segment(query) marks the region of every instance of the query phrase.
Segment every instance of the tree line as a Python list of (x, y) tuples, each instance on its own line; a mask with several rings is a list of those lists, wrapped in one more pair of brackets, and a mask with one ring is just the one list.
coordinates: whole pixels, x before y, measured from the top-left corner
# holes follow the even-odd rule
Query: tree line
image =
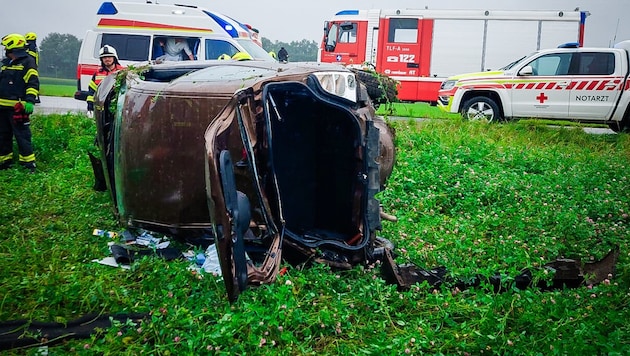
[[(50, 33), (38, 44), (39, 50), (39, 75), (43, 77), (48, 77), (76, 79), (77, 63), (82, 40), (71, 34)], [(289, 52), (289, 61), (295, 62), (310, 61), (317, 61), (318, 42), (304, 39), (300, 41), (283, 42), (279, 41), (271, 41), (263, 36), (262, 41), (263, 48), (268, 51), (278, 52), (282, 46)]]

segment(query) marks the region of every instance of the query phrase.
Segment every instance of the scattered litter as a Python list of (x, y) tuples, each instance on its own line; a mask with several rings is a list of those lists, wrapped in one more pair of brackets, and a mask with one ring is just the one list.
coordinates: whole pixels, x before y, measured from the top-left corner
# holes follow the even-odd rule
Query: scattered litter
[(218, 255), (217, 250), (214, 244), (208, 246), (205, 252), (205, 259), (201, 267), (206, 273), (211, 273), (215, 275), (221, 275), (221, 268)]
[(161, 243), (161, 238), (157, 238), (145, 231), (136, 237), (135, 242), (137, 244), (145, 246), (156, 246)]
[(184, 252), (183, 256), (193, 263), (189, 268), (191, 270), (201, 271), (202, 269), (205, 273), (209, 273), (217, 276), (221, 276), (222, 274), (218, 256), (216, 248), (214, 244), (210, 244), (207, 248), (204, 253), (199, 252), (195, 252), (191, 250)]
[(125, 269), (130, 269), (130, 265), (119, 264), (117, 263), (115, 258), (111, 256), (110, 257), (106, 257), (100, 260), (98, 258), (91, 261), (94, 262), (104, 265), (114, 267), (119, 267)]
[(112, 238), (112, 239), (118, 237), (118, 233), (115, 232), (98, 229), (94, 229), (93, 231), (93, 235), (96, 236), (98, 236)]
[(100, 260), (96, 259), (92, 262), (114, 267), (120, 267), (128, 269), (130, 264), (135, 260), (143, 256), (157, 256), (169, 260), (177, 259), (182, 257), (181, 251), (175, 248), (169, 247), (170, 243), (169, 239), (155, 237), (148, 232), (143, 230), (138, 231), (132, 230), (126, 230), (119, 234), (119, 233), (98, 229), (94, 229), (93, 235), (98, 236), (106, 236), (113, 239), (118, 238), (119, 241), (108, 241), (107, 244), (113, 256), (104, 258)]

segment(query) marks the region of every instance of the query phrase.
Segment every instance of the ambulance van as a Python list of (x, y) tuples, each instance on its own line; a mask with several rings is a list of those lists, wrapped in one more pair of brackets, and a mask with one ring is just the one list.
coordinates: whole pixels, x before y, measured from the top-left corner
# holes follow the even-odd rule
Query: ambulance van
[[(163, 46), (170, 38), (185, 40), (193, 54), (195, 60), (217, 59), (224, 54), (231, 56), (239, 52), (247, 52), (253, 59), (274, 61), (270, 54), (262, 48), (257, 30), (228, 16), (192, 5), (147, 3), (115, 2), (107, 2), (101, 4), (96, 15), (96, 23), (93, 29), (87, 31), (79, 53), (77, 71), (77, 90), (74, 96), (76, 100), (85, 100), (88, 92), (88, 85), (92, 76), (100, 66), (99, 51), (104, 44), (113, 46), (117, 52), (119, 61), (123, 66), (136, 65), (143, 63), (153, 63), (164, 54)], [(190, 60), (182, 52), (181, 60)]]

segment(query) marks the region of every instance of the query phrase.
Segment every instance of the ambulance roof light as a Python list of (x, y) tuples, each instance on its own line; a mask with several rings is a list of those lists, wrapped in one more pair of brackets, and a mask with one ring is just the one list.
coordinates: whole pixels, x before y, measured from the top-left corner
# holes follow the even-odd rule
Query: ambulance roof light
[(114, 15), (118, 13), (118, 11), (115, 6), (112, 2), (103, 2), (97, 12), (97, 15)]
[(580, 47), (578, 42), (569, 42), (567, 43), (561, 44), (557, 47), (560, 48), (578, 48)]

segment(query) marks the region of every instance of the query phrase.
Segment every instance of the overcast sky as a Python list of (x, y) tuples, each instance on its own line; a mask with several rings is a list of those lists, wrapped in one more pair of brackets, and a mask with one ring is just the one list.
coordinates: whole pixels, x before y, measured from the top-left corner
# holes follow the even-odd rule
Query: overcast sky
[[(541, 10), (558, 10), (571, 11), (578, 7), (591, 13), (586, 22), (585, 46), (606, 46), (622, 40), (630, 40), (630, 0), (440, 0), (318, 0), (314, 1), (268, 0), (245, 1), (223, 0), (156, 0), (160, 3), (179, 3), (199, 6), (222, 13), (259, 29), (262, 36), (273, 41), (289, 42), (303, 39), (320, 41), (323, 31), (323, 22), (340, 10), (380, 8), (396, 9), (401, 8), (423, 8), (427, 6), (432, 9), (477, 9), (500, 10), (506, 9)], [(24, 33), (32, 31), (38, 34), (38, 42), (51, 32), (70, 33), (82, 39), (86, 31), (94, 25), (96, 12), (103, 0), (31, 0), (21, 3), (27, 5), (23, 16), (16, 16), (14, 11), (0, 11), (0, 32), (2, 36), (8, 33)], [(125, 0), (129, 2), (144, 2), (144, 0)]]

